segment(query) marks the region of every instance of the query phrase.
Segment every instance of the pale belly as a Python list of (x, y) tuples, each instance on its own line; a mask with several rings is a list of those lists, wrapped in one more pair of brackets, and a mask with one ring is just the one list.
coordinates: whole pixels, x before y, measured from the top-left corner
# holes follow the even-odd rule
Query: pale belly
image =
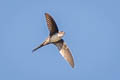
[(60, 37), (56, 34), (57, 35), (53, 35), (50, 39), (50, 42), (56, 42), (60, 40), (61, 40), (62, 37)]

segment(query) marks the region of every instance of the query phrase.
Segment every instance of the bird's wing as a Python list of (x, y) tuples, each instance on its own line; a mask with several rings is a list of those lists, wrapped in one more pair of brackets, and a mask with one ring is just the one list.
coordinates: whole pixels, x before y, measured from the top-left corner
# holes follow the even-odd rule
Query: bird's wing
[(46, 20), (48, 28), (50, 32), (50, 35), (52, 35), (58, 32), (58, 28), (56, 22), (55, 24), (55, 20), (52, 18), (53, 17), (49, 15), (51, 14), (45, 13)]
[(69, 49), (63, 39), (61, 39), (61, 40), (55, 43), (54, 43), (57, 47), (58, 48), (60, 53), (64, 58), (65, 60), (69, 62), (69, 63), (72, 67), (73, 69), (74, 67), (74, 61), (71, 53)]

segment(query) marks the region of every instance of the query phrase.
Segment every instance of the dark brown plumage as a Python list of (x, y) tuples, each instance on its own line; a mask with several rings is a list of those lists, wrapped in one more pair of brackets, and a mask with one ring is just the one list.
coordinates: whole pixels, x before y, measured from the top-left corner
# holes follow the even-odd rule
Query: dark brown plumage
[(58, 33), (58, 28), (54, 19), (47, 13), (45, 13), (46, 20), (48, 28), (50, 32), (50, 36), (51, 36), (56, 33)]
[(59, 50), (60, 54), (64, 57), (65, 60), (69, 62), (69, 63), (72, 67), (73, 69), (74, 65), (74, 61), (71, 53), (68, 47), (62, 38), (64, 34), (64, 33), (62, 30), (60, 33), (54, 19), (51, 17), (53, 16), (51, 16), (47, 13), (45, 13), (46, 20), (48, 28), (50, 32), (50, 33), (48, 37), (41, 45), (34, 49), (33, 48), (33, 52), (42, 47), (51, 43), (55, 45), (56, 45), (56, 46)]
[(55, 43), (54, 43), (59, 50), (60, 54), (65, 58), (65, 61), (66, 59), (73, 68), (74, 68), (74, 61), (71, 53), (69, 49), (63, 39), (61, 39), (61, 40)]

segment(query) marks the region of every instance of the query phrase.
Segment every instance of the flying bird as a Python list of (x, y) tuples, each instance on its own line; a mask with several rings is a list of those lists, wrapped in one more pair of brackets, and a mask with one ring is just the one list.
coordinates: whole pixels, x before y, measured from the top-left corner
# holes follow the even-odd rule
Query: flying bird
[(55, 21), (50, 14), (46, 13), (45, 14), (46, 20), (48, 28), (50, 32), (49, 35), (43, 43), (34, 49), (33, 49), (32, 53), (33, 52), (46, 45), (50, 44), (54, 44), (58, 49), (60, 53), (64, 58), (67, 62), (68, 60), (68, 62), (72, 67), (73, 69), (74, 67), (74, 61), (71, 53), (68, 47), (62, 38), (64, 36), (65, 32), (61, 31), (59, 31), (57, 25)]

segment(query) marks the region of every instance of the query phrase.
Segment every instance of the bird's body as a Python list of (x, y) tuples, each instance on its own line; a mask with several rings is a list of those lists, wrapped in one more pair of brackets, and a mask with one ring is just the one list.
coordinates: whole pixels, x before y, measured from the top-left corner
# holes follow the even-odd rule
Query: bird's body
[(64, 35), (64, 32), (61, 32), (57, 33), (51, 36), (50, 38), (50, 42), (56, 42), (60, 40), (61, 40)]
[(57, 26), (53, 18), (47, 13), (45, 13), (47, 23), (49, 31), (50, 31), (50, 34), (46, 40), (39, 46), (33, 50), (33, 52), (42, 47), (49, 44), (53, 44), (56, 45), (56, 46), (59, 50), (61, 54), (65, 59), (65, 61), (66, 59), (73, 68), (74, 66), (74, 61), (71, 53), (66, 44), (62, 38), (64, 36), (65, 32), (61, 31), (59, 31)]

